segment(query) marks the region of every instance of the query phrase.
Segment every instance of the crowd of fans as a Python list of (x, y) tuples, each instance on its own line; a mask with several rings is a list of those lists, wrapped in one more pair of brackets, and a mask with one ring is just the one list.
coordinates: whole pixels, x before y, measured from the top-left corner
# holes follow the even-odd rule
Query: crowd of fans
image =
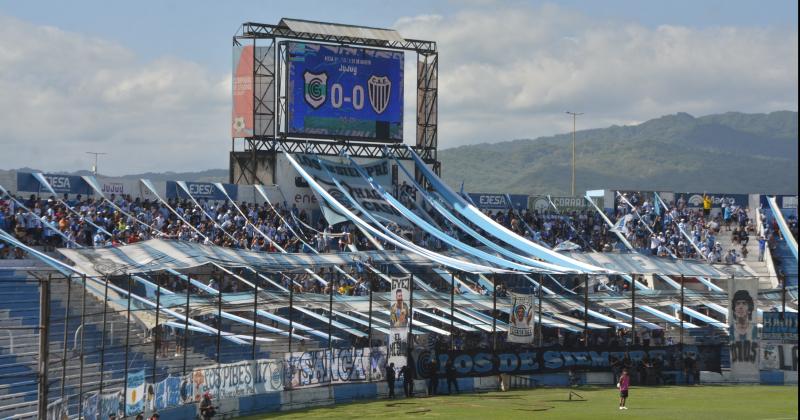
[[(14, 200), (0, 198), (0, 228), (13, 234), (24, 243), (49, 249), (56, 247), (97, 247), (122, 245), (159, 237), (265, 252), (347, 252), (354, 246), (361, 250), (372, 250), (376, 245), (346, 222), (330, 227), (322, 216), (313, 220), (305, 210), (279, 203), (273, 204), (238, 203), (238, 209), (229, 202), (201, 200), (198, 205), (190, 200), (171, 199), (167, 203), (111, 194), (112, 206), (108, 201), (79, 196), (16, 198), (20, 205)], [(563, 212), (534, 210), (487, 212), (494, 220), (520, 235), (549, 248), (567, 245), (585, 250), (609, 252), (626, 250), (625, 240), (637, 251), (655, 256), (700, 259), (716, 263), (735, 263), (747, 255), (747, 244), (756, 229), (745, 208), (723, 197), (720, 211), (712, 216), (709, 205), (702, 208), (689, 207), (683, 195), (666, 204), (639, 193), (626, 193), (618, 200), (611, 218), (617, 220), (615, 227), (609, 227), (598, 212), (588, 210)], [(407, 189), (399, 189), (402, 201), (419, 213), (423, 212), (447, 234), (469, 244), (480, 246), (478, 242), (427, 206), (417, 206)], [(418, 228), (406, 231), (391, 223), (389, 229), (428, 249), (445, 250), (443, 242)], [(730, 232), (734, 248), (723, 249), (718, 237), (723, 229)], [(14, 255), (7, 246), (0, 249), (0, 258), (21, 257), (21, 250)], [(476, 281), (473, 292), (489, 293)], [(383, 248), (392, 249), (391, 243), (380, 241)], [(341, 280), (337, 271), (334, 281)]]
[(247, 221), (231, 203), (200, 201), (200, 207), (189, 200), (169, 200), (167, 204), (175, 210), (174, 214), (164, 203), (125, 196), (116, 196), (112, 194), (110, 200), (124, 211), (120, 211), (106, 201), (78, 196), (71, 199), (66, 195), (61, 201), (55, 197), (41, 198), (32, 195), (27, 198), (16, 198), (22, 206), (9, 199), (0, 199), (0, 228), (13, 234), (26, 244), (47, 247), (102, 247), (134, 243), (156, 237), (182, 240), (257, 251), (278, 252), (280, 247), (288, 252), (310, 252), (309, 246), (316, 246), (320, 252), (343, 250), (354, 240), (348, 232), (337, 232), (321, 223), (316, 230), (308, 226), (309, 218), (305, 210), (277, 205), (242, 203), (238, 206), (247, 217)]

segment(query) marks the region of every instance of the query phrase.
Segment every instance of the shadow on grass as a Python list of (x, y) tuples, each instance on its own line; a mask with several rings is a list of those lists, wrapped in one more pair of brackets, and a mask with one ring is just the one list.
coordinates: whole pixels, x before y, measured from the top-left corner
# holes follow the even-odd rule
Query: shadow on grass
[(535, 412), (541, 412), (550, 410), (556, 408), (553, 406), (543, 406), (545, 407), (529, 408), (517, 408), (513, 409), (516, 411)]
[(589, 400), (582, 399), (584, 400), (578, 399), (574, 399), (572, 400), (568, 399), (565, 399), (561, 400), (545, 400), (545, 402), (564, 402), (568, 403), (575, 402), (586, 402)]
[(471, 397), (478, 399), (491, 399), (506, 400), (523, 399), (523, 397), (518, 395), (496, 395), (482, 394), (480, 395), (476, 395)]
[(412, 402), (395, 402), (393, 403), (388, 403), (387, 402), (386, 407), (395, 407), (405, 405), (414, 405), (414, 403)]
[(406, 414), (423, 414), (431, 411), (430, 409), (424, 408), (422, 409), (411, 411), (406, 412)]

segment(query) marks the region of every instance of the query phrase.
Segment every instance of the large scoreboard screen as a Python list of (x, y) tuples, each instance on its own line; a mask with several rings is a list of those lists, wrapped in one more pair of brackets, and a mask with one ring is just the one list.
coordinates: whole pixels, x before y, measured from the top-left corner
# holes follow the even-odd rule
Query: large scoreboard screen
[(301, 42), (287, 42), (288, 86), (287, 133), (294, 136), (329, 138), (349, 138), (389, 142), (401, 142), (403, 133), (403, 76), (404, 54), (400, 52), (327, 45)]

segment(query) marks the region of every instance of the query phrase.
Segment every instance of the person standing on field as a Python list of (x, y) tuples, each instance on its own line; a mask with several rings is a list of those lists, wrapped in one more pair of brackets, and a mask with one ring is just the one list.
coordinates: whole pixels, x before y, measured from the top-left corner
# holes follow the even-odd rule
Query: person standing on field
[(619, 410), (626, 410), (628, 409), (625, 404), (628, 397), (628, 392), (630, 383), (630, 379), (627, 369), (623, 369), (622, 374), (619, 381), (617, 385), (620, 391), (620, 397)]

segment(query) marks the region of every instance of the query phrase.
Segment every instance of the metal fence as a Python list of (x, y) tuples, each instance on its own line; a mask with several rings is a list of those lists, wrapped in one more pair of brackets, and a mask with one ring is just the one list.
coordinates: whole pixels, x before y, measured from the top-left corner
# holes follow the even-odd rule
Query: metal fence
[[(385, 367), (390, 353), (391, 305), (396, 299), (386, 278), (409, 278), (407, 356), (419, 358), (422, 350), (428, 353), (483, 352), (496, 358), (505, 352), (542, 348), (568, 350), (603, 348), (623, 350), (675, 345), (683, 355), (683, 345), (719, 345), (728, 342), (725, 315), (707, 308), (714, 305), (727, 309), (727, 293), (713, 292), (691, 279), (675, 278), (681, 289), (636, 291), (636, 287), (616, 289), (592, 276), (502, 275), (481, 277), (464, 273), (396, 272), (385, 266), (382, 274), (359, 273), (356, 285), (340, 282), (332, 271), (318, 273), (330, 286), (315, 281), (308, 273), (259, 273), (245, 269), (224, 269), (209, 267), (182, 273), (164, 271), (138, 275), (124, 274), (99, 278), (70, 276), (43, 270), (12, 280), (20, 285), (35, 285), (39, 300), (8, 314), (11, 321), (17, 313), (36, 318), (35, 325), (5, 325), (6, 337), (0, 336), (6, 365), (12, 364), (11, 357), (27, 361), (29, 369), (8, 370), (2, 375), (6, 391), (0, 405), (16, 408), (16, 414), (64, 409), (72, 416), (87, 413), (87, 404), (96, 407), (96, 414), (116, 403), (120, 408), (142, 399), (141, 389), (145, 389), (144, 409), (154, 410), (176, 404), (197, 403), (200, 389), (214, 389), (223, 396), (238, 392), (265, 392), (349, 382), (385, 380)], [(511, 292), (532, 295), (534, 332), (531, 344), (508, 343)], [(784, 287), (760, 295), (760, 306), (786, 312), (786, 302), (797, 299), (797, 289)], [(259, 376), (230, 390), (221, 384), (233, 374)], [(424, 377), (426, 368), (420, 363), (413, 367)], [(34, 406), (30, 396), (35, 394), (39, 404)], [(199, 380), (209, 382), (199, 389)]]

